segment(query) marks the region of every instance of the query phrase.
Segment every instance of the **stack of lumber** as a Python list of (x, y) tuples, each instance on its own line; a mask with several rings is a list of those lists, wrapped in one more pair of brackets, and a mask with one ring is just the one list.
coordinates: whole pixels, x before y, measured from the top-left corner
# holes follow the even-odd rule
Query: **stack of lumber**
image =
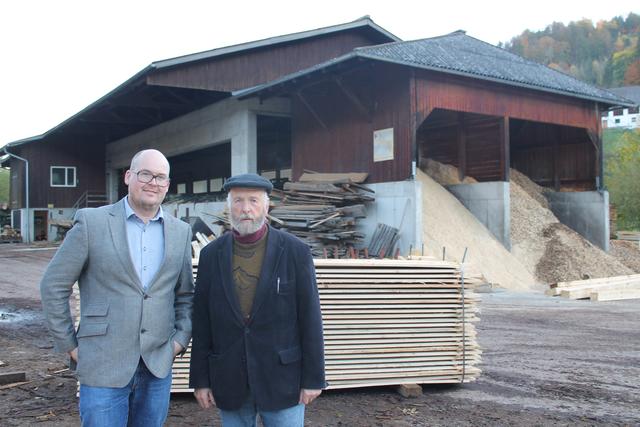
[(477, 298), (471, 288), (462, 287), (460, 265), (431, 259), (413, 260), (347, 260), (319, 259), (314, 261), (323, 316), (325, 347), (325, 367), (329, 389), (350, 388), (385, 385), (440, 383), (457, 383), (475, 381), (481, 372), (477, 366), (480, 362), (481, 351), (476, 340)]
[(616, 235), (618, 240), (624, 240), (628, 241), (637, 242), (640, 246), (640, 232), (636, 231), (617, 231)]
[(327, 174), (304, 173), (298, 182), (286, 182), (283, 190), (273, 190), (271, 197), (274, 205), (270, 212), (272, 223), (275, 227), (284, 229), (300, 238), (309, 245), (314, 256), (342, 258), (350, 256), (349, 248), (361, 245), (365, 236), (355, 230), (357, 220), (366, 216), (365, 203), (374, 201), (373, 191), (362, 185), (368, 174), (363, 173)]
[(568, 282), (560, 282), (551, 285), (546, 294), (552, 296), (559, 296), (571, 299), (589, 299), (593, 301), (605, 301), (640, 298), (640, 274), (593, 279), (580, 280)]
[[(474, 322), (478, 321), (477, 298), (473, 291), (473, 283), (479, 279), (475, 275), (462, 281), (460, 265), (427, 257), (409, 260), (366, 260), (318, 259), (314, 260), (323, 318), (325, 349), (325, 367), (329, 389), (350, 388), (385, 385), (470, 382), (478, 378), (480, 371), (481, 350), (477, 342)], [(185, 355), (176, 359), (173, 366), (172, 392), (189, 392), (188, 379), (190, 355), (190, 346)], [(197, 271), (197, 259), (193, 268)]]

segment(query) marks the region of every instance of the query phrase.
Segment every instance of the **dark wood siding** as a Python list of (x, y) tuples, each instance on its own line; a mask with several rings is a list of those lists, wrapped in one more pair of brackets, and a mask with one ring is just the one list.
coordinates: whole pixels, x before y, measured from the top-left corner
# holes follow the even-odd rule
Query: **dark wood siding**
[[(381, 182), (405, 180), (410, 176), (413, 156), (411, 146), (412, 136), (410, 120), (409, 71), (403, 68), (378, 63), (374, 68), (363, 68), (342, 76), (342, 85), (330, 80), (302, 91), (302, 97), (292, 96), (292, 142), (293, 178), (297, 179), (305, 169), (321, 172), (369, 172), (369, 182)], [(373, 162), (373, 131), (387, 128), (394, 128), (394, 160)], [(351, 100), (341, 85), (359, 100)]]
[(560, 190), (591, 190), (595, 188), (595, 178), (597, 174), (597, 161), (596, 150), (585, 129), (565, 126), (551, 125), (515, 120), (512, 123), (512, 167), (525, 174), (538, 184)]
[(500, 124), (501, 118), (476, 114), (462, 113), (436, 109), (423, 123), (418, 130), (417, 137), (421, 161), (425, 158), (430, 158), (439, 162), (461, 168), (464, 176), (470, 176), (480, 181), (494, 181), (503, 179), (501, 165)]
[[(62, 141), (51, 141), (40, 143), (36, 142), (22, 146), (19, 152), (15, 149), (12, 151), (29, 160), (30, 182), (30, 208), (47, 208), (48, 205), (52, 205), (56, 208), (67, 208), (72, 207), (82, 194), (86, 191), (104, 194), (106, 190), (105, 175), (105, 145), (69, 139)], [(50, 166), (63, 166), (76, 167), (76, 187), (50, 187)], [(24, 198), (20, 198), (19, 206), (11, 208), (24, 208)], [(24, 195), (24, 180), (19, 183)], [(22, 171), (20, 180), (25, 175)]]
[[(593, 189), (598, 171), (597, 151), (589, 137), (589, 132), (599, 136), (600, 122), (595, 103), (557, 95), (541, 93), (526, 89), (512, 88), (497, 84), (428, 72), (417, 72), (416, 77), (416, 111), (419, 125), (417, 135), (421, 158), (429, 158), (461, 168), (464, 175), (473, 177), (481, 181), (507, 179), (508, 171), (504, 162), (508, 158), (512, 165), (541, 185), (553, 186), (559, 189)], [(501, 144), (504, 135), (509, 135), (509, 149), (504, 154)], [(502, 125), (504, 118), (508, 118), (509, 125)], [(461, 152), (461, 140), (464, 148)]]
[(416, 91), (418, 123), (422, 122), (434, 109), (439, 108), (457, 111), (505, 117), (584, 128), (596, 131), (600, 120), (593, 102), (521, 88), (510, 87), (490, 82), (454, 76), (446, 76), (438, 73), (422, 71), (416, 74)]
[(367, 46), (375, 43), (363, 34), (353, 32), (329, 34), (328, 35), (254, 50), (211, 59), (202, 62), (160, 71), (148, 77), (147, 83), (151, 85), (159, 85), (230, 92), (236, 90), (250, 87), (273, 80), (284, 75), (310, 67), (314, 65), (342, 55), (360, 46)]
[[(18, 209), (23, 207), (25, 196), (25, 184), (24, 180), (25, 174), (25, 163), (12, 157), (10, 165), (10, 209)], [(12, 150), (15, 154), (18, 150)]]

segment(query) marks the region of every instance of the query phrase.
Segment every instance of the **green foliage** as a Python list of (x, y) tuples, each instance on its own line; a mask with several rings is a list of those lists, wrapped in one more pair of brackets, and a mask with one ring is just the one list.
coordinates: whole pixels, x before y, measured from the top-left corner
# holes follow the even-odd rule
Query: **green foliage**
[(10, 193), (9, 195), (10, 172), (8, 169), (0, 168), (0, 204), (5, 203), (9, 203)]
[(585, 19), (567, 24), (555, 22), (541, 31), (533, 32), (527, 30), (507, 43), (499, 45), (508, 50), (532, 60), (539, 62), (566, 73), (584, 81), (606, 87), (616, 87), (635, 81), (635, 70), (630, 79), (627, 70), (640, 59), (640, 15), (631, 13), (626, 18), (616, 17), (608, 21), (600, 21), (594, 25), (592, 21)]
[(640, 128), (632, 130), (605, 130), (603, 135), (605, 148), (605, 185), (610, 194), (610, 202), (616, 206), (618, 216), (617, 227), (622, 230), (640, 230)]

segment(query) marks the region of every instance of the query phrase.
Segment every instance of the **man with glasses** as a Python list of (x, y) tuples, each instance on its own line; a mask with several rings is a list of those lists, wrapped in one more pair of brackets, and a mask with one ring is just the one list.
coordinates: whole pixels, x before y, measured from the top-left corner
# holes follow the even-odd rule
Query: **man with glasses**
[[(191, 230), (189, 225), (163, 212), (161, 205), (168, 190), (170, 166), (164, 155), (156, 150), (144, 150), (134, 156), (124, 178), (129, 194), (113, 205), (78, 210), (74, 223), (48, 267), (40, 284), (43, 308), (57, 351), (68, 353), (80, 383), (80, 418), (83, 426), (162, 426), (167, 416), (171, 384), (171, 368), (174, 358), (187, 347), (191, 334), (191, 316), (194, 291), (191, 260)], [(80, 290), (80, 324), (76, 331), (70, 312), (69, 297), (76, 280)]]

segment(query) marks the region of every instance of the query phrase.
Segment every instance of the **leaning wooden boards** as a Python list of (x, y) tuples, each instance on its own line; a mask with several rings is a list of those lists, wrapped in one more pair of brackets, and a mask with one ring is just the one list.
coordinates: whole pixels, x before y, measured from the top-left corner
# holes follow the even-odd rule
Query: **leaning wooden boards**
[[(378, 260), (316, 259), (315, 263), (317, 281), (323, 317), (325, 346), (325, 368), (329, 389), (350, 388), (385, 385), (470, 382), (478, 378), (481, 351), (477, 343), (474, 322), (478, 321), (477, 298), (471, 289), (465, 287), (461, 282), (461, 272), (458, 264), (435, 260)], [(175, 362), (173, 391), (188, 391), (188, 355)]]

